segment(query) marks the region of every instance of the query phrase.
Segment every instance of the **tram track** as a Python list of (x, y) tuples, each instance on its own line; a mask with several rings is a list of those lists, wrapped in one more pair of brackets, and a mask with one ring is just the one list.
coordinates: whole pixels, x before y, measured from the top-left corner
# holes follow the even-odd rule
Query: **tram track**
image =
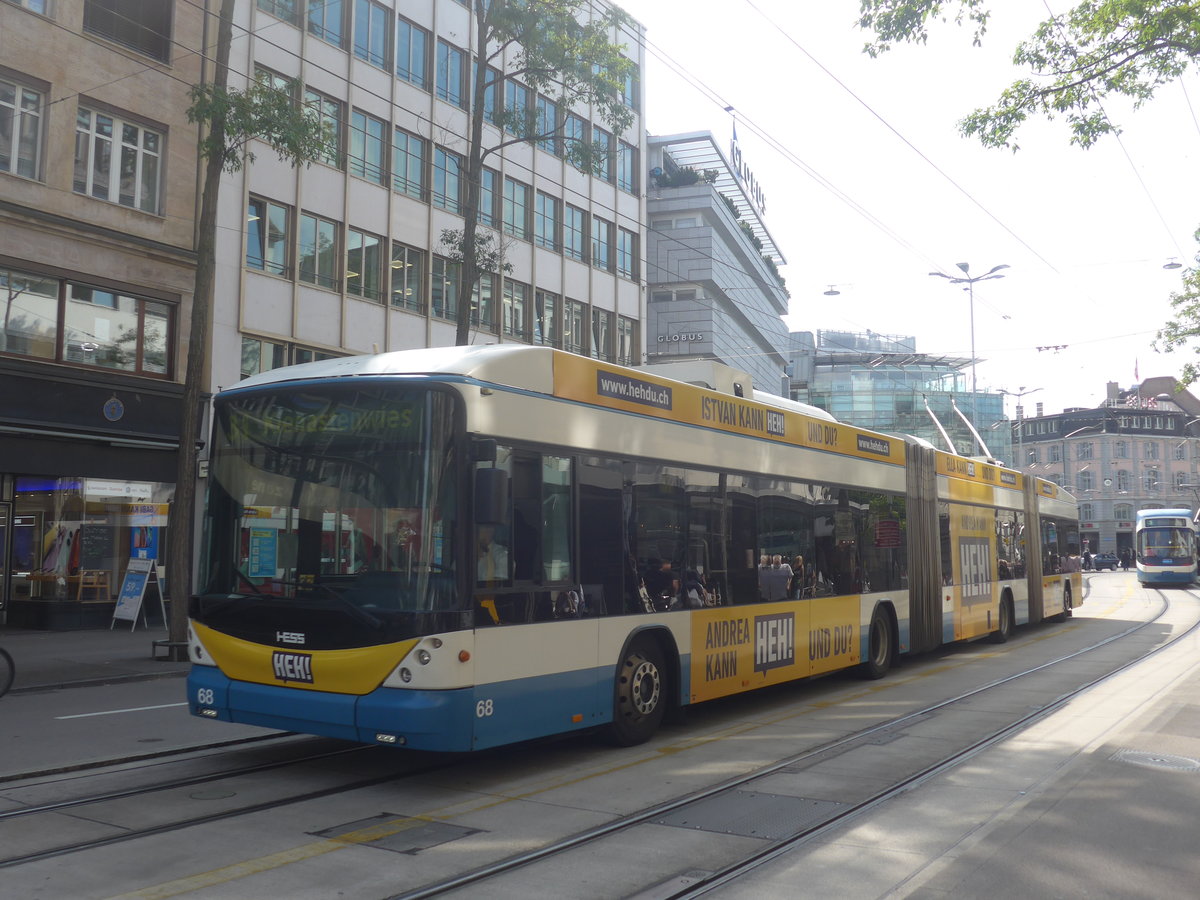
[[(64, 843), (0, 859), (0, 869), (140, 839), (205, 824), (216, 822), (422, 775), (452, 765), (457, 761), (457, 757), (410, 768), (402, 772), (390, 770), (383, 774), (349, 780), (322, 788), (237, 806), (205, 815), (186, 817), (144, 828), (118, 828), (116, 833), (104, 837)], [(87, 795), (0, 811), (0, 826), (24, 818), (36, 823), (36, 817), (52, 815), (140, 797), (152, 797), (207, 784), (215, 785), (275, 771), (282, 771), (310, 764), (378, 750), (368, 745), (352, 745), (332, 750), (159, 781), (134, 787), (102, 791)], [(4, 795), (9, 802), (19, 802), (19, 791), (9, 790)], [(34, 783), (31, 787), (45, 787), (44, 783)], [(110, 763), (106, 774), (114, 773)]]
[[(1161, 623), (1173, 605), (1163, 591), (1156, 591), (1161, 607), (1150, 618), (1082, 648), (847, 735), (705, 788), (625, 815), (616, 820), (549, 843), (537, 849), (513, 855), (435, 883), (387, 895), (386, 900), (418, 900), (473, 889), (528, 867), (549, 864), (561, 867), (567, 854), (588, 850), (594, 854), (598, 843), (647, 826), (662, 825), (684, 813), (741, 793), (767, 777), (829, 759), (879, 738), (886, 740), (912, 725), (1097, 651)], [(756, 850), (713, 867), (710, 860), (697, 860), (690, 866), (680, 860), (679, 875), (635, 896), (657, 900), (678, 900), (701, 896), (833, 830), (1024, 731), (1059, 710), (1084, 693), (1157, 655), (1200, 629), (1200, 617), (1185, 630), (1141, 654), (1052, 697), (1027, 712), (1005, 722), (950, 753), (925, 764), (887, 785), (831, 812)]]

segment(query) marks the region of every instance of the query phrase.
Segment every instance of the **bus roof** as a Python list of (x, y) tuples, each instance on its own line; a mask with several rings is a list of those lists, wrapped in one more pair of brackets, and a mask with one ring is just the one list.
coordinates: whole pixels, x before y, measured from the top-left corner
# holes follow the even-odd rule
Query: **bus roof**
[[(234, 390), (290, 381), (401, 374), (452, 375), (549, 394), (554, 394), (554, 354), (571, 355), (553, 348), (511, 344), (416, 349), (377, 354), (334, 358), (274, 369), (251, 376), (227, 390)], [(830, 421), (836, 421), (832, 415), (820, 408), (753, 389), (748, 400)], [(665, 368), (661, 372), (651, 366), (629, 371), (677, 382)], [(706, 385), (707, 389), (720, 391), (719, 387)], [(616, 369), (629, 368), (606, 363)]]

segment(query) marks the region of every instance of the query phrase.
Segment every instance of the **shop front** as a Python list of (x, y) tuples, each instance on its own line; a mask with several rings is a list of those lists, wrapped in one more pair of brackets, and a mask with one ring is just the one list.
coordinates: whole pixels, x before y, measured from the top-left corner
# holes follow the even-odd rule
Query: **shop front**
[(0, 560), (3, 564), (0, 621), (10, 627), (59, 630), (108, 626), (130, 559), (155, 559), (165, 585), (168, 512), (174, 492), (182, 387), (163, 383), (131, 388), (128, 379), (70, 373), (24, 372), (19, 365), (0, 360)]

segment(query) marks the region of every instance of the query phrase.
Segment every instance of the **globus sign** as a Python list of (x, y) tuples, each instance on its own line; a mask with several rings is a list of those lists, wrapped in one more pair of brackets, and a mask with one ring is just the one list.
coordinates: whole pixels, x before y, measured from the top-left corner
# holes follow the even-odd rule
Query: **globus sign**
[(662, 335), (658, 336), (658, 343), (662, 344), (666, 343), (687, 342), (696, 342), (705, 340), (705, 335), (702, 333), (675, 333), (677, 334)]

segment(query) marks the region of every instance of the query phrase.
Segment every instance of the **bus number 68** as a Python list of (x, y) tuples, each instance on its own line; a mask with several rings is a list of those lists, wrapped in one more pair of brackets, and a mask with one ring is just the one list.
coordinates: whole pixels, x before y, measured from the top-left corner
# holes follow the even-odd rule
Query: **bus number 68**
[(476, 705), (476, 718), (492, 717), (494, 710), (493, 699), (479, 700)]

